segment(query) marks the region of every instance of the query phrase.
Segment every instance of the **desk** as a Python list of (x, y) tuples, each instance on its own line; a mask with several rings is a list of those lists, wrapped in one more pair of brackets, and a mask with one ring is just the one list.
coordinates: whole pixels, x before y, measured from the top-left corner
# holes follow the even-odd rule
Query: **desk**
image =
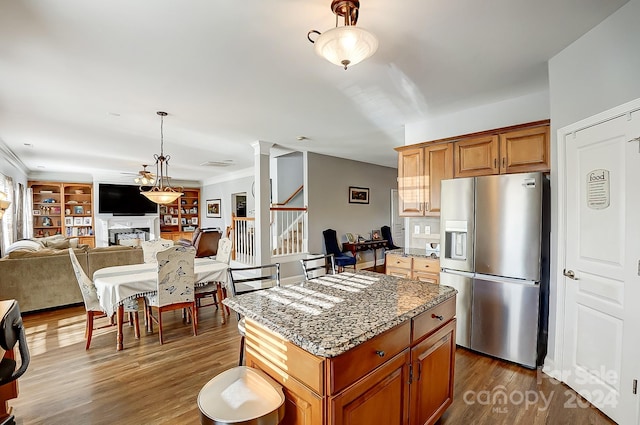
[(349, 242), (343, 243), (342, 247), (344, 252), (348, 251), (352, 253), (355, 258), (356, 252), (360, 251), (373, 250), (374, 252), (374, 270), (375, 270), (377, 258), (376, 251), (381, 248), (385, 248), (389, 245), (387, 240), (371, 240), (369, 241), (350, 243)]
[[(96, 288), (99, 301), (102, 308), (109, 317), (115, 313), (118, 327), (117, 336), (117, 351), (122, 350), (123, 346), (122, 326), (124, 313), (123, 305), (125, 301), (156, 293), (157, 283), (157, 265), (152, 263), (139, 264), (109, 267), (97, 270), (92, 277)], [(222, 300), (222, 287), (226, 285), (228, 264), (206, 258), (196, 258), (194, 262), (194, 271), (196, 278), (195, 286), (203, 286), (209, 282), (218, 282), (218, 298)]]

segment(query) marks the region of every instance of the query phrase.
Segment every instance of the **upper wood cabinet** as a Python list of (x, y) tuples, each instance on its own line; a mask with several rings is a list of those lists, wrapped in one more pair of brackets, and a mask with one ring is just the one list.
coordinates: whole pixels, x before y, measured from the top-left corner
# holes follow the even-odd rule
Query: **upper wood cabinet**
[(500, 174), (539, 171), (550, 171), (550, 130), (549, 126), (539, 127), (504, 133), (500, 134), (500, 153), (501, 157), (500, 168)]
[(400, 216), (425, 216), (440, 215), (440, 180), (453, 178), (453, 143), (446, 143), (399, 151), (398, 176)]
[(496, 174), (502, 174), (550, 170), (550, 157), (549, 126), (545, 125), (475, 138), (462, 140), (454, 142), (454, 177), (469, 177)]

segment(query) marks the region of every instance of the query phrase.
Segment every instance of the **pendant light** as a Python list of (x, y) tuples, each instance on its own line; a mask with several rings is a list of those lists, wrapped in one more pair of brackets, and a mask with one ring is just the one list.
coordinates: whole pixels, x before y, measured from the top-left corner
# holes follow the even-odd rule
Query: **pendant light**
[[(361, 28), (356, 27), (359, 11), (359, 0), (333, 0), (331, 4), (331, 8), (336, 17), (336, 27), (321, 33), (315, 30), (309, 31), (307, 36), (309, 41), (315, 45), (315, 52), (329, 61), (339, 66), (343, 66), (345, 70), (350, 66), (354, 65), (373, 55), (376, 51), (378, 47), (378, 40), (373, 34)], [(338, 26), (339, 17), (344, 17), (344, 26)], [(315, 41), (311, 37), (311, 33), (319, 35)]]
[(166, 204), (174, 202), (179, 197), (183, 194), (181, 187), (177, 188), (172, 188), (170, 184), (170, 178), (168, 174), (168, 168), (170, 156), (168, 155), (165, 156), (163, 150), (163, 123), (164, 117), (168, 115), (166, 112), (158, 111), (157, 113), (161, 118), (161, 123), (160, 130), (161, 138), (160, 155), (155, 154), (154, 156), (156, 168), (156, 178), (155, 185), (148, 190), (145, 191), (141, 185), (140, 189), (141, 193), (156, 204)]

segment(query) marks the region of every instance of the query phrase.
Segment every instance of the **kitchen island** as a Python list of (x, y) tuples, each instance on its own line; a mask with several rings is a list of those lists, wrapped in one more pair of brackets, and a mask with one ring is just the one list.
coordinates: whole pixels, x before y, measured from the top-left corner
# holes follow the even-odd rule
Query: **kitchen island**
[(286, 397), (284, 424), (324, 425), (373, 424), (433, 424), (452, 402), (455, 346), (455, 290), (447, 287), (363, 271), (325, 276), (295, 285), (273, 288), (226, 299), (224, 303), (246, 317), (246, 365), (262, 370), (283, 386)]

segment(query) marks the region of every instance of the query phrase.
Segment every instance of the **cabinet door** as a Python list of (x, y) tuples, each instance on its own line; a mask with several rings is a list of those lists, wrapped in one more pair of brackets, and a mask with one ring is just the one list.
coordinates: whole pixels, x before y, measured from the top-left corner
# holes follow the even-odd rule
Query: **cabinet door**
[(453, 398), (454, 369), (455, 361), (455, 331), (456, 319), (452, 320), (438, 330), (434, 334), (415, 346), (411, 351), (411, 361), (414, 368), (414, 380), (411, 385), (411, 398), (410, 413), (412, 420), (412, 425), (421, 425), (432, 424), (436, 422), (452, 402)]
[(549, 125), (535, 128), (527, 129), (500, 134), (500, 174), (539, 171), (550, 171), (549, 147), (550, 143)]
[(459, 141), (454, 143), (454, 177), (469, 177), (485, 175), (499, 174), (498, 155), (499, 143), (498, 136), (488, 136), (484, 137)]
[(330, 399), (329, 412), (330, 424), (337, 425), (374, 424), (396, 425), (408, 424), (408, 403), (409, 399), (408, 368), (409, 353), (408, 348), (336, 396)]
[(424, 215), (423, 205), (424, 203), (424, 188), (423, 184), (424, 166), (424, 152), (422, 148), (410, 149), (399, 152), (398, 165), (398, 182), (399, 204), (399, 216), (420, 216)]
[(424, 157), (425, 161), (424, 170), (424, 190), (426, 202), (425, 207), (425, 215), (440, 215), (441, 184), (442, 179), (449, 179), (453, 178), (453, 143), (445, 143), (424, 148)]

